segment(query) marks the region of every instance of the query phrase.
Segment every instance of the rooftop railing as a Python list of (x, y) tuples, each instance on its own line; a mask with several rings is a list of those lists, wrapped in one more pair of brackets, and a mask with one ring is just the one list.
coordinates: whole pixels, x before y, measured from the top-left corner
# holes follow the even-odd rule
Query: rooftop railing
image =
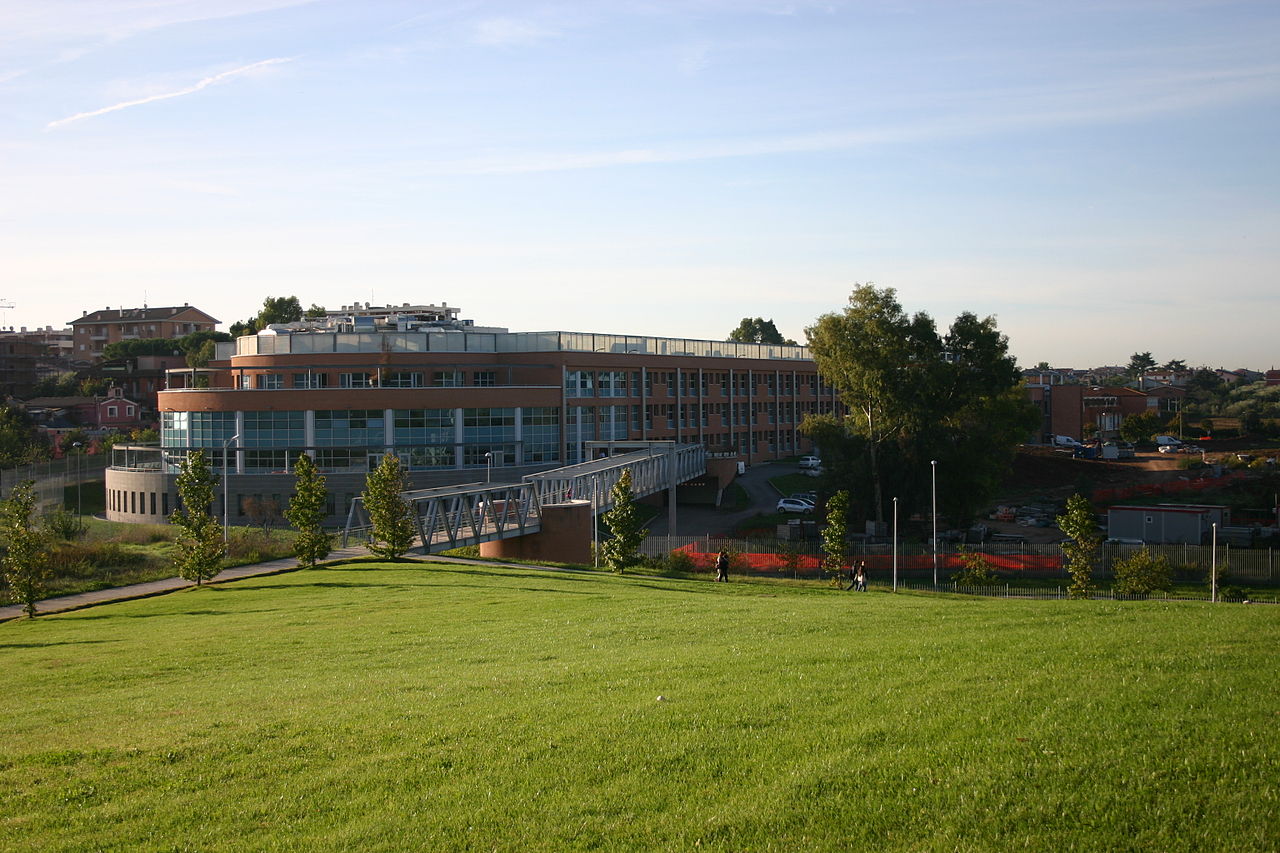
[(807, 347), (677, 338), (668, 338), (568, 332), (525, 332), (507, 333), (445, 331), (441, 332), (301, 332), (243, 336), (235, 340), (234, 356), (364, 352), (453, 352), (497, 353), (538, 352), (601, 352), (605, 353), (730, 358), (809, 360), (811, 356)]

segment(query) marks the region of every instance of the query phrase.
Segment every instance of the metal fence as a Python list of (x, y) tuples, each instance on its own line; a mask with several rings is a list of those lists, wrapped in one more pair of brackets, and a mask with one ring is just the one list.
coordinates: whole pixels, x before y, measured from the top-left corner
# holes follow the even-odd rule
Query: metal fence
[[(696, 569), (710, 568), (720, 549), (732, 553), (738, 566), (760, 574), (793, 577), (817, 577), (822, 555), (816, 543), (808, 540), (797, 541), (710, 537), (650, 536), (641, 544), (641, 554), (658, 559), (679, 550), (688, 556)], [(937, 554), (937, 573), (940, 582), (962, 567), (961, 557), (979, 553), (999, 573), (1038, 579), (1067, 578), (1061, 547), (1056, 544), (985, 543), (959, 549), (948, 547)], [(1130, 556), (1145, 547), (1155, 556), (1165, 556), (1173, 569), (1175, 580), (1202, 580), (1214, 560), (1211, 546), (1183, 545), (1136, 545), (1112, 543), (1102, 545), (1095, 577), (1110, 578), (1114, 561)], [(1231, 581), (1275, 582), (1280, 564), (1280, 550), (1239, 548), (1220, 542), (1217, 551), (1217, 564)], [(899, 579), (933, 580), (935, 556), (927, 544), (900, 544), (896, 559)], [(895, 564), (892, 544), (857, 545), (849, 547), (848, 559), (864, 561), (869, 575), (876, 580), (891, 576)]]
[(63, 505), (65, 487), (105, 479), (107, 460), (106, 454), (88, 456), (72, 456), (6, 469), (0, 469), (0, 497), (7, 497), (14, 486), (26, 480), (34, 481), (37, 498), (41, 508), (47, 508)]

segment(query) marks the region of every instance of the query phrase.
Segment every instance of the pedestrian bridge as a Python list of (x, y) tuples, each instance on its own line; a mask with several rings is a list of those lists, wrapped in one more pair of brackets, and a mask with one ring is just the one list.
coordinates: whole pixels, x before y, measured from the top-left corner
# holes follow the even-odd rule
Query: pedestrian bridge
[[(525, 476), (520, 483), (490, 484), (478, 483), (414, 490), (402, 494), (411, 506), (417, 530), (417, 549), (430, 554), (470, 545), (540, 533), (544, 507), (576, 501), (589, 501), (593, 518), (611, 509), (611, 492), (624, 470), (631, 469), (633, 495), (638, 498), (670, 489), (669, 513), (675, 514), (675, 485), (706, 473), (706, 450), (702, 444), (682, 445), (672, 442), (584, 442), (589, 451), (609, 454), (591, 461)], [(342, 536), (342, 546), (369, 538), (370, 523), (362, 498), (354, 498)]]

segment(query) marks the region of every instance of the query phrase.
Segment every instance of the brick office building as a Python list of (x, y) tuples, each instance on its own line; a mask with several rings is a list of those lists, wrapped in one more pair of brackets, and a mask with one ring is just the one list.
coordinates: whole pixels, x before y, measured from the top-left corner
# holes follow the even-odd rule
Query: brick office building
[(752, 463), (808, 452), (812, 445), (798, 432), (803, 416), (836, 410), (836, 392), (822, 382), (805, 347), (587, 333), (482, 331), (456, 318), (415, 321), (425, 313), (408, 311), (370, 317), (366, 315), (272, 328), (219, 346), (218, 358), (208, 368), (170, 371), (169, 390), (160, 392), (162, 449), (119, 450), (107, 477), (109, 519), (154, 522), (175, 508), (177, 467), (188, 451), (203, 447), (220, 470), (226, 446), (231, 520), (243, 520), (244, 497), (258, 497), (282, 507), (292, 490), (291, 461), (308, 452), (329, 478), (331, 522), (342, 519), (350, 499), (362, 490), (367, 472), (386, 451), (398, 454), (417, 488), (486, 479), (516, 481), (524, 474), (584, 461), (584, 442), (595, 440), (669, 440), (705, 444), (710, 452)]

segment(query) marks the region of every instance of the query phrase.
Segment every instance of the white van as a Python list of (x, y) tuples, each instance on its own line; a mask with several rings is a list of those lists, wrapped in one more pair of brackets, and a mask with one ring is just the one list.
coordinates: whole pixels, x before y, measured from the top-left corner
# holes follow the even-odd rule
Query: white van
[(1079, 441), (1070, 436), (1060, 435), (1054, 435), (1051, 442), (1054, 447), (1079, 448), (1083, 446)]
[(1173, 436), (1167, 435), (1157, 435), (1155, 438), (1155, 443), (1159, 446), (1165, 446), (1176, 447), (1184, 444), (1181, 440)]

